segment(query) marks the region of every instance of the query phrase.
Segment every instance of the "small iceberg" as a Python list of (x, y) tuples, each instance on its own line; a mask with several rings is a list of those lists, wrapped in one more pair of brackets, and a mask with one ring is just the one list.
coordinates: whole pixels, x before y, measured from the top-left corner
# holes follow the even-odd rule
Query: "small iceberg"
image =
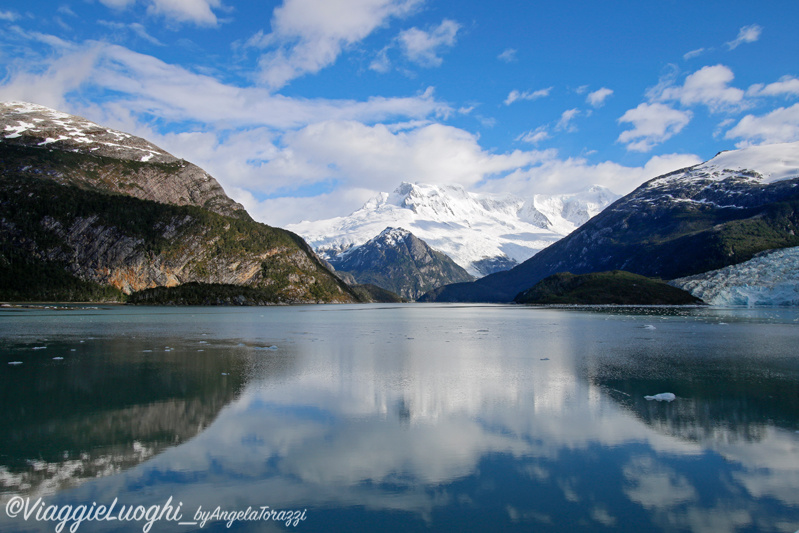
[(675, 400), (677, 398), (673, 393), (668, 392), (664, 393), (660, 393), (655, 395), (649, 396), (645, 396), (644, 398), (650, 401), (655, 400), (659, 402), (664, 401), (670, 402)]

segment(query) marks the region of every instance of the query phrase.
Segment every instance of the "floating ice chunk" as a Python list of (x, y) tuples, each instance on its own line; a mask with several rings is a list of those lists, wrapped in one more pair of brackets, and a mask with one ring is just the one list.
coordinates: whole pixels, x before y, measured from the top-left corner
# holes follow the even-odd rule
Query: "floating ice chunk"
[(645, 396), (645, 399), (650, 401), (652, 400), (661, 401), (665, 401), (670, 402), (676, 399), (676, 397), (673, 393), (667, 392), (665, 393), (661, 393), (651, 396)]
[(19, 365), (23, 363), (20, 361), (12, 361), (7, 364), (12, 365)]

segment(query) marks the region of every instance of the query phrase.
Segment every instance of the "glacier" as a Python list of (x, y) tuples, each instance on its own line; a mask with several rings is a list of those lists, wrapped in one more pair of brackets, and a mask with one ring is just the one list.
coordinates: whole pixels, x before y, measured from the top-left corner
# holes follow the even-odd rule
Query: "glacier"
[(672, 280), (670, 284), (683, 289), (713, 306), (799, 306), (799, 246), (762, 252), (746, 262), (697, 275)]
[(579, 193), (555, 195), (535, 195), (524, 197), (508, 194), (490, 194), (469, 192), (460, 185), (436, 185), (404, 182), (391, 193), (380, 193), (348, 216), (316, 221), (304, 221), (285, 228), (302, 236), (320, 256), (328, 260), (354, 247), (362, 245), (389, 227), (403, 227), (431, 247), (447, 255), (473, 276), (482, 277), (495, 271), (507, 269), (530, 258), (536, 253), (565, 236), (620, 197), (605, 187), (595, 186)]

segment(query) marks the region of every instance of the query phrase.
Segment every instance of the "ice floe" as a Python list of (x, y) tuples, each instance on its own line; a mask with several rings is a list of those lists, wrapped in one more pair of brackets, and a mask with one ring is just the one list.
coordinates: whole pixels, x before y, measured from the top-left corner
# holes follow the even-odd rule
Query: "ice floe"
[(645, 396), (644, 398), (650, 401), (654, 400), (659, 401), (665, 401), (670, 402), (675, 400), (676, 398), (675, 394), (668, 392), (664, 392), (666, 393), (661, 393), (649, 396)]

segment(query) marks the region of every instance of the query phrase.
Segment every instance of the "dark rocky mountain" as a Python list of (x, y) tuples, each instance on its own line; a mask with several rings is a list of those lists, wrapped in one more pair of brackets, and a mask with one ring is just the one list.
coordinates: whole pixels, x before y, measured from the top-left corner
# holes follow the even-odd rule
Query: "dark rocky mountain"
[(144, 140), (50, 109), (26, 103), (0, 103), (0, 300), (120, 300), (132, 292), (155, 287), (174, 287), (188, 282), (245, 286), (261, 291), (258, 300), (276, 303), (360, 301), (347, 284), (334, 275), (298, 235), (253, 221), (240, 205), (228, 198), (217, 182), (198, 167), (176, 158)]
[(799, 143), (786, 143), (722, 152), (708, 162), (654, 178), (607, 208), (568, 236), (545, 249), (512, 270), (493, 274), (475, 282), (451, 285), (434, 290), (424, 296), (422, 301), (508, 302), (546, 277), (559, 272), (580, 274), (613, 270), (622, 270), (667, 280), (700, 273), (747, 261), (760, 251), (799, 245)]
[(383, 232), (364, 244), (353, 248), (331, 259), (331, 263), (337, 270), (349, 273), (361, 284), (371, 284), (396, 293), (409, 300), (414, 300), (426, 292), (439, 286), (461, 281), (470, 281), (474, 278), (442, 252), (434, 250), (407, 230), (387, 227)]

